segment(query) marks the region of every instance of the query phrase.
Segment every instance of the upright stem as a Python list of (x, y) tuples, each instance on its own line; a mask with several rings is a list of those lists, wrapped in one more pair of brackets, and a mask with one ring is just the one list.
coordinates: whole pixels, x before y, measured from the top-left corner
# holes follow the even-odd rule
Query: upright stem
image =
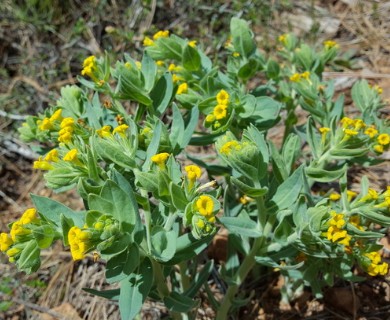
[(267, 218), (267, 210), (264, 204), (264, 201), (262, 197), (256, 199), (258, 214), (258, 220), (259, 226), (264, 235), (256, 239), (249, 253), (245, 257), (242, 263), (234, 276), (233, 281), (231, 282), (235, 283), (229, 286), (224, 298), (218, 311), (217, 310), (217, 315), (216, 320), (226, 320), (231, 306), (235, 296), (240, 286), (256, 263), (255, 257), (259, 250), (266, 245), (268, 236), (272, 229), (276, 218), (276, 214), (272, 214)]
[[(152, 249), (151, 240), (151, 215), (149, 202), (145, 202), (143, 209), (144, 209), (144, 214), (146, 233), (146, 238), (147, 242), (148, 252), (150, 254)], [(147, 191), (143, 189), (140, 190), (141, 195), (147, 199), (148, 197)]]

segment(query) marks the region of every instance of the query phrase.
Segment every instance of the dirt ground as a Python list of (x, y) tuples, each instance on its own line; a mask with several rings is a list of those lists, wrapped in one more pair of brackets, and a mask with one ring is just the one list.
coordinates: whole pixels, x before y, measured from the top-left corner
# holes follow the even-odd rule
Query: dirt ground
[[(290, 31), (314, 44), (332, 38), (339, 43), (343, 51), (352, 55), (354, 69), (328, 70), (325, 77), (335, 79), (338, 92), (347, 94), (355, 81), (363, 78), (383, 88), (383, 97), (390, 100), (390, 1), (329, 0), (325, 1), (265, 1), (268, 5), (258, 6), (256, 1), (218, 1), (214, 3), (199, 0), (192, 6), (183, 1), (153, 1), (147, 9), (134, 0), (130, 12), (120, 9), (122, 2), (112, 1), (106, 18), (103, 13), (94, 20), (87, 8), (81, 9), (81, 16), (69, 15), (64, 18), (74, 22), (74, 30), (83, 19), (85, 28), (72, 39), (66, 39), (64, 28), (46, 30), (34, 20), (20, 19), (15, 27), (10, 11), (17, 2), (7, 0), (0, 12), (6, 19), (0, 23), (0, 55), (1, 59), (0, 92), (0, 199), (0, 231), (4, 231), (9, 223), (31, 206), (30, 193), (52, 197), (75, 209), (81, 209), (83, 204), (74, 192), (56, 194), (45, 188), (41, 173), (32, 169), (32, 162), (35, 156), (30, 147), (19, 140), (16, 131), (24, 115), (40, 111), (54, 101), (61, 85), (77, 82), (75, 77), (80, 71), (79, 61), (83, 55), (111, 50), (119, 55), (127, 50), (138, 50), (142, 34), (150, 28), (165, 29), (206, 42), (206, 52), (217, 52), (225, 40), (216, 41), (216, 37), (227, 32), (227, 22), (221, 17), (238, 13), (251, 21), (260, 48), (271, 51), (275, 44), (275, 40), (279, 34)], [(104, 263), (96, 263), (90, 258), (74, 263), (68, 251), (58, 245), (54, 248), (43, 252), (42, 267), (37, 273), (29, 276), (17, 272), (4, 256), (0, 254), (0, 320), (39, 319), (120, 319), (117, 303), (83, 293), (81, 288), (110, 289), (104, 281)], [(340, 282), (326, 291), (323, 299), (316, 299), (306, 290), (289, 304), (280, 304), (280, 290), (282, 281), (277, 272), (270, 271), (260, 283), (245, 283), (254, 293), (252, 303), (241, 310), (240, 319), (390, 319), (390, 276), (373, 278), (358, 284)], [(361, 175), (366, 175), (378, 190), (390, 185), (390, 154), (383, 154), (385, 162), (369, 169), (356, 168), (350, 172), (351, 189), (357, 189)], [(142, 319), (168, 319), (163, 305), (149, 300), (142, 311)], [(201, 306), (198, 312), (198, 319), (213, 319), (214, 315), (205, 296), (201, 296)], [(207, 254), (218, 259), (215, 252), (223, 252), (226, 241), (225, 235), (220, 234)], [(390, 262), (390, 237), (382, 239), (385, 261)], [(61, 64), (68, 66), (62, 73), (53, 75), (47, 66), (56, 67)], [(383, 117), (390, 119), (390, 105), (383, 110)], [(270, 136), (277, 140), (282, 130), (275, 129)], [(25, 64), (34, 62), (34, 72), (25, 69)], [(221, 289), (214, 283), (217, 299)], [(117, 31), (109, 33), (108, 26), (115, 27)], [(120, 21), (121, 14), (127, 17), (127, 22)], [(82, 2), (70, 1), (75, 8)], [(138, 13), (138, 18), (131, 18), (131, 12)], [(124, 41), (129, 38), (135, 45), (129, 45)], [(98, 1), (86, 2), (93, 7)], [(44, 55), (45, 50), (55, 50)], [(199, 25), (199, 16), (204, 19)], [(36, 61), (38, 55), (42, 60)]]

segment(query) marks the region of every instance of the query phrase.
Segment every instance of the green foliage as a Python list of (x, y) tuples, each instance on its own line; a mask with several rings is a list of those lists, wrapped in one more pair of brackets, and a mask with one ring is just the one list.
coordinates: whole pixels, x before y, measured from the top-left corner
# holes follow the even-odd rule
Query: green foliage
[[(108, 54), (100, 58), (89, 56), (84, 62), (79, 86), (65, 86), (56, 105), (41, 115), (29, 118), (20, 130), (22, 138), (47, 142), (54, 148), (34, 163), (35, 168), (49, 171), (45, 175), (48, 186), (58, 191), (75, 187), (85, 202), (86, 211), (76, 212), (57, 202), (43, 197), (32, 196), (37, 212), (32, 209), (11, 225), (10, 234), (1, 234), (1, 248), (20, 269), (30, 273), (39, 268), (39, 252), (58, 239), (69, 247), (74, 260), (80, 260), (90, 253), (107, 261), (106, 278), (109, 283), (120, 282), (120, 290), (98, 292), (86, 289), (90, 293), (119, 301), (122, 319), (135, 319), (148, 296), (161, 300), (174, 317), (185, 314), (192, 318), (199, 303), (197, 294), (205, 286), (211, 273), (228, 286), (224, 300), (214, 303), (218, 319), (225, 319), (250, 300), (251, 294), (245, 291), (238, 297), (238, 289), (251, 271), (260, 265), (276, 268), (297, 285), (308, 285), (320, 297), (322, 287), (333, 284), (335, 277), (357, 281), (351, 270), (356, 264), (372, 276), (387, 274), (388, 265), (380, 260), (375, 240), (383, 234), (373, 224), (389, 226), (390, 190), (378, 191), (369, 188), (365, 179), (360, 195), (347, 190), (347, 173), (351, 165), (372, 159), (390, 148), (389, 127), (377, 111), (382, 106), (378, 88), (370, 88), (366, 82), (357, 82), (351, 94), (364, 119), (351, 119), (344, 116), (343, 98), (334, 99), (334, 83), (322, 79), (323, 69), (338, 56), (338, 44), (329, 41), (319, 48), (306, 45), (292, 35), (282, 35), (279, 39), (281, 47), (277, 55), (265, 56), (259, 51), (246, 21), (234, 17), (230, 24), (232, 40), (226, 46), (229, 55), (225, 69), (213, 63), (195, 42), (162, 31), (144, 39), (145, 51), (141, 64), (130, 56), (111, 64)], [(200, 257), (221, 227), (229, 231), (227, 261), (214, 273), (214, 262), (209, 260), (199, 267)], [(314, 194), (311, 188), (316, 181), (324, 183), (339, 181), (341, 194)], [(207, 159), (188, 154), (190, 145), (201, 146), (218, 154)], [(270, 132), (278, 123), (285, 129), (283, 141), (277, 142), (270, 140)], [(308, 122), (298, 127), (296, 109), (299, 105), (308, 112)], [(261, 77), (262, 84), (250, 91), (246, 85), (255, 77)], [(134, 113), (128, 113), (124, 103), (134, 104)], [(213, 179), (224, 175), (224, 182), (218, 187)], [(107, 98), (104, 109), (99, 100)]]

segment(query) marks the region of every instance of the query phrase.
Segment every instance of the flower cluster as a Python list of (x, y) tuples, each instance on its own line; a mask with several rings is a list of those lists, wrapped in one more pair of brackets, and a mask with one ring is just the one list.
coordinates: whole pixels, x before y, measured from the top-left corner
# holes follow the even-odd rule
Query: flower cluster
[(198, 230), (199, 229), (202, 233), (209, 234), (215, 229), (214, 225), (216, 220), (215, 215), (215, 209), (214, 202), (213, 198), (207, 195), (200, 195), (195, 202), (196, 212), (193, 217), (193, 222)]
[(60, 129), (58, 133), (59, 137), (58, 136), (58, 141), (65, 144), (71, 142), (72, 138), (72, 134), (74, 130), (75, 122), (74, 118), (68, 117), (62, 120), (60, 125)]
[(340, 120), (343, 129), (344, 135), (344, 139), (346, 140), (352, 137), (359, 136), (365, 136), (369, 137), (370, 141), (370, 146), (371, 144), (373, 150), (378, 153), (382, 153), (389, 148), (390, 142), (390, 135), (386, 133), (379, 133), (375, 126), (373, 125), (368, 126), (363, 120), (359, 119), (353, 119), (345, 117)]
[(367, 268), (367, 273), (372, 276), (383, 275), (387, 275), (389, 266), (386, 262), (381, 262), (381, 257), (379, 253), (374, 251), (375, 252), (369, 252), (365, 254), (365, 258), (366, 256), (370, 261), (370, 263)]
[(230, 98), (230, 96), (228, 92), (222, 89), (223, 90), (220, 90), (216, 96), (216, 100), (217, 104), (209, 115), (207, 115), (205, 120), (206, 126), (207, 127), (211, 126), (213, 129), (217, 129), (223, 125), (226, 121), (228, 117), (228, 113)]
[(151, 38), (147, 37), (144, 38), (143, 43), (144, 46), (151, 46), (155, 45), (154, 41), (159, 39), (162, 38), (168, 38), (169, 36), (169, 31), (167, 30), (161, 30), (159, 31), (153, 35), (153, 41)]
[(290, 81), (295, 82), (301, 82), (303, 80), (310, 81), (310, 72), (308, 71), (306, 71), (302, 73), (295, 73), (289, 77)]

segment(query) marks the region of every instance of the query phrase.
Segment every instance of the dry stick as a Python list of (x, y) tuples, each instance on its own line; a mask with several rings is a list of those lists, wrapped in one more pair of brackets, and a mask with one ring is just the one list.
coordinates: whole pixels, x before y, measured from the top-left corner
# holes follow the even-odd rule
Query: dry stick
[(378, 79), (390, 79), (390, 74), (385, 73), (381, 73), (361, 72), (324, 72), (323, 74), (324, 78), (333, 78), (344, 77), (359, 78)]
[(8, 113), (4, 111), (0, 110), (0, 117), (8, 118), (12, 120), (25, 120), (27, 116), (25, 115), (20, 115)]
[(352, 293), (353, 311), (353, 320), (356, 320), (357, 312), (357, 308), (356, 295), (354, 286), (352, 282), (350, 282), (351, 289)]
[(14, 302), (30, 309), (35, 310), (41, 313), (45, 313), (49, 315), (58, 319), (62, 319), (64, 320), (67, 318), (66, 317), (46, 307), (43, 307), (33, 303), (25, 301), (24, 300), (6, 295), (7, 294), (0, 293), (0, 298), (4, 301), (10, 300)]

